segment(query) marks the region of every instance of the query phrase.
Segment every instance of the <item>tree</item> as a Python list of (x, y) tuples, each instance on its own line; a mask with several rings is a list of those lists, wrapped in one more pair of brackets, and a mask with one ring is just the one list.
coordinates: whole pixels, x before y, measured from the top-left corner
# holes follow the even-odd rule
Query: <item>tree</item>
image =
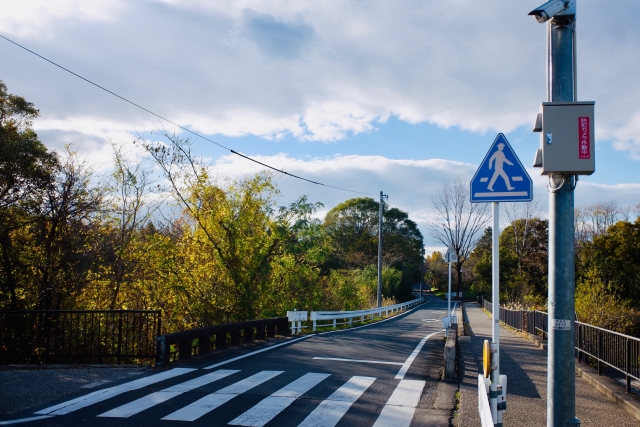
[(630, 300), (636, 307), (640, 300), (640, 237), (640, 218), (634, 222), (620, 221), (610, 227), (601, 235), (597, 236), (590, 242), (585, 243), (582, 251), (582, 255), (577, 264), (578, 270), (577, 280), (585, 280), (587, 273), (594, 275), (598, 278), (609, 293), (623, 300)]
[(8, 94), (6, 85), (0, 80), (0, 209), (5, 209), (16, 205), (21, 201), (32, 200), (38, 201), (37, 197), (41, 195), (46, 187), (51, 182), (54, 169), (57, 164), (57, 157), (53, 152), (49, 152), (39, 140), (36, 134), (31, 127), (39, 112), (32, 103), (28, 102), (22, 97)]
[(150, 171), (144, 167), (142, 161), (134, 162), (126, 157), (122, 145), (116, 144), (110, 141), (113, 150), (115, 169), (108, 184), (105, 189), (111, 195), (107, 209), (106, 227), (108, 235), (106, 247), (109, 259), (107, 272), (111, 294), (109, 308), (113, 310), (117, 308), (121, 287), (125, 284), (130, 284), (134, 279), (134, 272), (140, 264), (141, 248), (139, 244), (139, 228), (151, 219), (152, 209), (146, 204), (150, 190)]
[(483, 230), (489, 219), (487, 203), (469, 203), (469, 181), (459, 174), (453, 180), (443, 181), (439, 190), (431, 198), (431, 204), (437, 213), (433, 215), (427, 227), (432, 237), (446, 246), (452, 246), (458, 258), (455, 267), (457, 274), (458, 292), (462, 292), (462, 268), (475, 244), (479, 233)]
[(334, 251), (334, 266), (340, 268), (361, 268), (373, 263), (377, 257), (377, 238), (379, 219), (379, 203), (371, 198), (353, 198), (339, 204), (328, 212), (324, 220), (323, 226)]
[(39, 113), (32, 103), (28, 102), (22, 97), (9, 94), (6, 85), (0, 80), (0, 303), (0, 307), (6, 306), (13, 309), (23, 308), (25, 296), (18, 296), (18, 288), (26, 286), (21, 280), (29, 280), (29, 269), (25, 267), (24, 256), (28, 254), (24, 247), (31, 244), (32, 240), (23, 228), (37, 221), (47, 188), (53, 183), (55, 170), (58, 164), (57, 156), (43, 145), (31, 127)]
[[(329, 211), (325, 217), (324, 228), (334, 253), (329, 262), (330, 268), (349, 268), (362, 269), (377, 263), (379, 216), (379, 203), (371, 198), (354, 198), (341, 203)], [(386, 208), (383, 215), (383, 263), (400, 271), (402, 276), (402, 284), (396, 288), (392, 296), (399, 300), (405, 300), (411, 297), (411, 284), (421, 279), (424, 253), (422, 236), (415, 222), (411, 220), (406, 212), (396, 208)]]
[(43, 212), (35, 231), (38, 258), (35, 264), (39, 285), (37, 308), (47, 310), (62, 309), (67, 301), (78, 294), (88, 284), (88, 275), (99, 258), (94, 252), (95, 247), (93, 243), (97, 229), (95, 218), (101, 206), (102, 198), (98, 188), (92, 187), (91, 182), (93, 172), (85, 161), (68, 147), (68, 156), (57, 168), (54, 182), (48, 186), (43, 206)]
[(537, 302), (541, 297), (545, 299), (547, 295), (548, 267), (548, 221), (535, 217), (533, 218), (522, 218), (514, 220), (510, 225), (503, 230), (500, 237), (501, 259), (501, 270), (503, 266), (503, 247), (506, 251), (505, 256), (505, 263), (512, 258), (513, 272), (507, 280), (506, 285), (510, 280), (513, 290), (511, 302), (521, 302), (521, 298), (525, 296), (533, 297)]

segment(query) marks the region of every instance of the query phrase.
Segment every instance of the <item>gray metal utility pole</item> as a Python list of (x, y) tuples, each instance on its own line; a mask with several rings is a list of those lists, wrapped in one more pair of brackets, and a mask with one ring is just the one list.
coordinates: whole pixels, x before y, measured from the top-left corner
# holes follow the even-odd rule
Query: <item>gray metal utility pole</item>
[(377, 307), (382, 307), (382, 241), (383, 223), (384, 201), (385, 198), (388, 198), (388, 195), (384, 195), (382, 191), (380, 191), (379, 214), (379, 222), (378, 245), (378, 277), (377, 300)]
[[(575, 175), (551, 174), (549, 178), (549, 240), (548, 303), (549, 329), (548, 363), (547, 412), (547, 427), (573, 426), (580, 425), (575, 413), (575, 387), (574, 328), (563, 325), (574, 325), (575, 302), (574, 201)], [(575, 19), (575, 15), (557, 16), (547, 22), (547, 70), (548, 102), (575, 102)], [(566, 321), (559, 323), (562, 327), (556, 326), (555, 320)]]

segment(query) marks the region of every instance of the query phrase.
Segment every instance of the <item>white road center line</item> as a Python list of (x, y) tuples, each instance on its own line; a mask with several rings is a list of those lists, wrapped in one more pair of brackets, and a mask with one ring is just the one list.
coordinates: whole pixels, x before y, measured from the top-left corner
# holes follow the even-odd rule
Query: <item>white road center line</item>
[(237, 425), (253, 427), (262, 427), (293, 403), (294, 401), (323, 380), (330, 376), (330, 374), (314, 373), (308, 373), (267, 397), (250, 409), (229, 423), (231, 425)]
[(190, 368), (175, 368), (160, 373), (122, 384), (112, 387), (96, 391), (69, 401), (38, 411), (34, 414), (64, 415), (69, 413), (108, 399), (126, 392), (139, 389), (158, 382), (191, 372), (197, 370)]
[(351, 359), (341, 358), (321, 357), (313, 357), (314, 360), (322, 360), (339, 361), (348, 362), (365, 363), (378, 364), (399, 365), (403, 365), (403, 363), (399, 362), (376, 361), (372, 360), (363, 360)]
[(415, 349), (402, 366), (395, 378), (395, 379), (403, 380), (406, 373), (424, 345), (427, 340), (434, 335), (443, 331), (441, 330), (428, 335), (423, 338)]
[(127, 418), (181, 394), (195, 389), (238, 372), (238, 370), (220, 370), (198, 377), (180, 384), (175, 385), (160, 391), (152, 393), (148, 395), (118, 407), (97, 416), (100, 417), (110, 417)]
[(376, 379), (375, 377), (368, 377), (354, 376), (319, 405), (314, 411), (310, 413), (298, 427), (331, 427), (336, 425), (346, 413), (352, 405)]
[(222, 405), (237, 396), (267, 381), (284, 372), (285, 371), (263, 371), (258, 373), (222, 389), (203, 397), (195, 402), (168, 415), (161, 419), (165, 420), (188, 421), (193, 421), (199, 418)]
[(401, 380), (384, 407), (380, 414), (373, 427), (409, 427), (414, 416), (415, 410), (418, 405), (423, 390), (426, 383), (425, 381), (411, 380)]

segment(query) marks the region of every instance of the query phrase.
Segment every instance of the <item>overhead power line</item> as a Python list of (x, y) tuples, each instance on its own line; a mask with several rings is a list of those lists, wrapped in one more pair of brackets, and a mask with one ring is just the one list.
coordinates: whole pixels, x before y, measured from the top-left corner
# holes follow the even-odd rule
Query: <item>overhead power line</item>
[(254, 159), (238, 152), (215, 141), (189, 129), (174, 122), (136, 103), (86, 78), (37, 53), (18, 43), (0, 34), (0, 37), (11, 43), (32, 54), (67, 72), (104, 91), (160, 119), (177, 127), (182, 130), (216, 145), (228, 151), (233, 154), (288, 176), (314, 184), (338, 190), (343, 191), (367, 195), (377, 195), (373, 193), (362, 192), (339, 187), (330, 185), (315, 181), (290, 173)]

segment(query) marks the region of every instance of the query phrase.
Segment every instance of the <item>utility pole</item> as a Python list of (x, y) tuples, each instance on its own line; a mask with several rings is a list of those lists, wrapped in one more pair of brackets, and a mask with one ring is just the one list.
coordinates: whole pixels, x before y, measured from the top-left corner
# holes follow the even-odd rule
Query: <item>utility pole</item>
[[(576, 418), (575, 403), (575, 365), (574, 352), (575, 302), (574, 191), (578, 173), (556, 172), (549, 168), (549, 228), (548, 314), (549, 318), (548, 339), (547, 427), (580, 426), (580, 421)], [(577, 103), (576, 84), (576, 43), (575, 39), (576, 21), (576, 0), (556, 0), (544, 4), (530, 13), (541, 23), (547, 21), (547, 102), (562, 103)], [(556, 140), (555, 135), (542, 130), (545, 142), (541, 142), (544, 150), (565, 142)], [(577, 125), (567, 120), (562, 126), (567, 129)], [(542, 165), (551, 164), (551, 156), (543, 158)], [(542, 123), (547, 122), (543, 112)]]
[[(575, 237), (574, 222), (574, 175), (550, 175), (549, 210), (549, 239), (548, 310), (549, 319), (565, 319), (573, 321), (575, 310), (575, 252), (574, 241)], [(548, 351), (547, 424), (549, 426), (581, 425), (575, 414), (575, 382), (574, 335), (573, 328), (560, 330), (550, 327)], [(548, 68), (547, 72), (548, 92), (548, 102), (574, 101), (574, 84), (575, 16), (558, 17), (548, 21)]]
[(384, 203), (384, 199), (387, 198), (388, 200), (388, 195), (384, 195), (382, 190), (380, 191), (379, 214), (379, 221), (378, 244), (378, 277), (377, 300), (377, 306), (378, 308), (382, 306), (382, 245), (383, 221)]

